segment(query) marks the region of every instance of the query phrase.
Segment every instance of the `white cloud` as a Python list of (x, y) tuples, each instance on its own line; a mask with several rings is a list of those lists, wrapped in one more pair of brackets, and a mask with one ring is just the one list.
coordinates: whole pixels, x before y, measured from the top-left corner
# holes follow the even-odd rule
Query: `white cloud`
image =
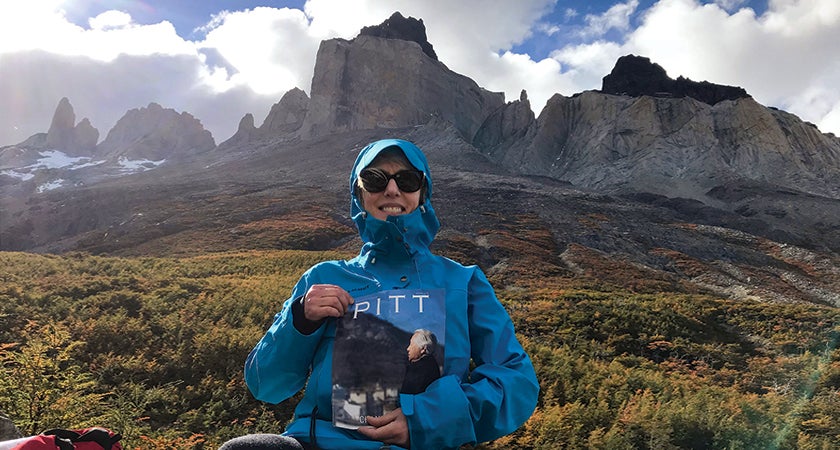
[(407, 0), (398, 0), (388, 3), (376, 0), (307, 0), (304, 9), (305, 15), (311, 19), (311, 32), (316, 36), (323, 39), (334, 37), (349, 39), (355, 36), (363, 26), (375, 25), (380, 23), (396, 11), (402, 11), (405, 15)]
[(121, 28), (130, 25), (132, 20), (130, 15), (124, 12), (115, 10), (110, 10), (105, 12), (104, 12), (93, 18), (89, 19), (89, 24), (91, 29), (100, 30), (106, 30), (112, 28)]
[(203, 42), (199, 43), (200, 48), (210, 48), (216, 50), (235, 71), (235, 73), (224, 73), (230, 78), (208, 77), (206, 81), (218, 91), (224, 91), (236, 85), (247, 85), (259, 94), (274, 95), (281, 94), (296, 86), (308, 91), (314, 65), (314, 60), (320, 40), (309, 33), (309, 21), (300, 10), (288, 9), (279, 9), (260, 7), (252, 10), (236, 12), (226, 12), (216, 17)]
[(834, 133), (836, 137), (840, 137), (840, 101), (833, 106), (833, 107), (817, 124), (821, 130), (827, 130)]
[(68, 22), (61, 11), (57, 9), (57, 2), (7, 1), (0, 4), (0, 53), (25, 50), (42, 49), (49, 51), (62, 46), (61, 42), (56, 42), (56, 37), (76, 36), (82, 29)]
[(588, 15), (585, 17), (586, 27), (582, 32), (582, 36), (590, 36), (599, 37), (604, 35), (609, 31), (613, 29), (620, 31), (627, 31), (630, 26), (630, 17), (635, 12), (639, 5), (638, 0), (631, 0), (626, 3), (621, 3), (611, 6), (604, 14), (598, 15)]
[(22, 0), (0, 1), (0, 54), (19, 51), (40, 50), (61, 55), (83, 56), (105, 61), (112, 60), (121, 54), (138, 55), (165, 54), (173, 55), (184, 54), (195, 54), (194, 46), (179, 37), (171, 23), (164, 21), (154, 25), (137, 26), (132, 23), (130, 15), (119, 11), (107, 11), (89, 20), (90, 28), (86, 29), (69, 22), (62, 11), (48, 2), (34, 2)]

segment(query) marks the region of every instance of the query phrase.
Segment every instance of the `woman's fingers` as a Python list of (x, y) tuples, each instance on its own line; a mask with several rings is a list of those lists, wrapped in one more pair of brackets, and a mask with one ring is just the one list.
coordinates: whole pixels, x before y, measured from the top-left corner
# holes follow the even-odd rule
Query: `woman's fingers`
[(329, 284), (317, 284), (310, 287), (304, 298), (304, 311), (305, 315), (308, 320), (316, 321), (328, 317), (342, 317), (346, 312), (349, 306), (353, 301), (352, 297), (342, 288), (338, 286)]
[(400, 407), (397, 409), (379, 417), (367, 416), (366, 421), (369, 426), (358, 428), (359, 432), (369, 438), (389, 444), (393, 444), (401, 446), (405, 448), (409, 448), (409, 433), (406, 419)]

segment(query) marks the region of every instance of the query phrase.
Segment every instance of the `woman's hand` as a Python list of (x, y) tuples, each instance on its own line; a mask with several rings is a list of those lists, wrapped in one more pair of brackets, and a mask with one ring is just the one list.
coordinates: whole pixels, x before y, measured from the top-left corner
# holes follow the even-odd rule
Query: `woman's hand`
[(398, 408), (382, 416), (377, 417), (371, 416), (366, 416), (366, 422), (368, 426), (360, 427), (357, 431), (369, 438), (375, 440), (388, 444), (394, 444), (404, 448), (410, 448), (409, 433), (406, 417), (402, 412), (401, 408)]
[(307, 320), (316, 322), (328, 317), (342, 317), (346, 312), (350, 304), (355, 302), (346, 290), (338, 286), (329, 284), (317, 284), (310, 287), (303, 299), (304, 315)]

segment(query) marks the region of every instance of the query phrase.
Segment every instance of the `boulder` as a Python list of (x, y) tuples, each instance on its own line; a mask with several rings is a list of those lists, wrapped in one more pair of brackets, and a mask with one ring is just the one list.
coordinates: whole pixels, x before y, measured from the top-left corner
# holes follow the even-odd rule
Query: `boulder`
[(21, 433), (10, 419), (1, 413), (0, 414), (0, 442), (3, 441), (18, 439), (23, 437)]

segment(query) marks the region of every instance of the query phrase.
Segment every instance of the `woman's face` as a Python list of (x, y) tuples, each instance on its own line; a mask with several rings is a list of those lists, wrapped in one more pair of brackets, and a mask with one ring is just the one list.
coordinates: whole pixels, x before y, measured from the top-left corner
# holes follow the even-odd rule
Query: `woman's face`
[[(399, 189), (394, 179), (390, 179), (384, 191), (372, 193), (361, 189), (361, 196), (362, 204), (366, 211), (376, 218), (384, 221), (389, 216), (401, 215), (410, 213), (418, 207), (421, 191), (411, 192), (404, 192)], [(409, 169), (401, 164), (391, 161), (386, 161), (371, 166), (382, 170), (392, 175), (402, 170)]]

